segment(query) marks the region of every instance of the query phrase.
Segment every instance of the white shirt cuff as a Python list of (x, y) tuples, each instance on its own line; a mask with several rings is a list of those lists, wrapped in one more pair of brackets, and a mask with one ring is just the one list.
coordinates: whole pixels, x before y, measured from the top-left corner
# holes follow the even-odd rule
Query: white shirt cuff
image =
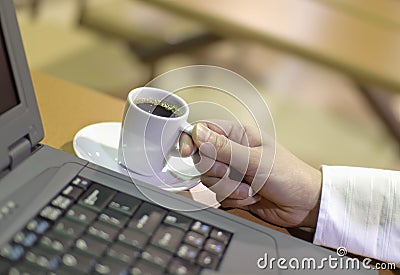
[(314, 244), (335, 248), (343, 247), (352, 253), (389, 262), (400, 263), (400, 172), (376, 169), (352, 167), (330, 166), (322, 166), (322, 189), (320, 209), (314, 240)]

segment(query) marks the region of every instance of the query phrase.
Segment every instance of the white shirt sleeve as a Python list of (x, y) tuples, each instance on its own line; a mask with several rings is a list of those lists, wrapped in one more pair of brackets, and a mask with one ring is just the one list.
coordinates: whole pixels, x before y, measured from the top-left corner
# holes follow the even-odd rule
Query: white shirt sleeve
[(400, 171), (393, 171), (367, 168), (332, 166), (322, 166), (322, 189), (320, 209), (314, 240), (314, 244), (335, 248), (344, 247), (350, 252), (367, 257), (398, 264), (400, 263)]

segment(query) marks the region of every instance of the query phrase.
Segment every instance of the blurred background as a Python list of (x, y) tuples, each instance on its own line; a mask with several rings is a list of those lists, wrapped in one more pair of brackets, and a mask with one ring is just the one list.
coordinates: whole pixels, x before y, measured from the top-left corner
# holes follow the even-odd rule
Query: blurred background
[[(231, 70), (243, 76), (255, 86), (267, 102), (275, 122), (277, 141), (307, 162), (316, 167), (322, 164), (347, 165), (396, 169), (400, 168), (399, 147), (398, 139), (392, 133), (360, 90), (360, 86), (348, 74), (313, 61), (306, 57), (289, 53), (277, 45), (273, 47), (245, 36), (226, 35), (221, 29), (216, 31), (209, 25), (144, 1), (123, 0), (14, 0), (30, 69), (64, 79), (125, 100), (130, 89), (143, 85), (153, 77), (178, 67), (196, 64), (217, 65)], [(351, 0), (356, 5), (345, 8), (364, 20), (372, 20), (370, 24), (390, 24), (400, 30), (400, 19), (397, 26), (396, 9), (385, 5), (394, 1), (375, 1), (373, 9), (376, 13), (366, 10), (364, 1)], [(400, 116), (399, 106), (400, 98), (394, 93), (385, 94), (386, 104), (383, 109), (390, 110), (395, 123)], [(344, 1), (319, 0), (320, 4), (340, 12)], [(324, 21), (324, 13), (312, 20), (316, 27)], [(249, 14), (246, 20), (259, 20), (260, 11), (255, 10), (255, 16)], [(265, 17), (273, 17), (274, 11), (262, 11)], [(300, 35), (304, 25), (296, 27)], [(313, 2), (318, 0), (297, 0), (301, 2)], [(356, 9), (358, 4), (364, 9)]]

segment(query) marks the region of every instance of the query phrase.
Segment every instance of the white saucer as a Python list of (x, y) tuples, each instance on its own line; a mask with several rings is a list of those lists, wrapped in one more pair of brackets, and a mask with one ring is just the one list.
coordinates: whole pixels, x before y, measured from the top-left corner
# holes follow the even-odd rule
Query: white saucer
[(167, 164), (163, 171), (152, 177), (143, 176), (130, 171), (118, 164), (117, 158), (121, 127), (121, 123), (117, 122), (104, 122), (87, 126), (81, 129), (75, 136), (73, 142), (73, 147), (77, 156), (96, 164), (102, 166), (120, 173), (169, 191), (177, 192), (189, 189), (200, 183), (199, 175), (201, 175), (194, 166), (192, 158), (187, 158), (171, 157), (167, 160)]

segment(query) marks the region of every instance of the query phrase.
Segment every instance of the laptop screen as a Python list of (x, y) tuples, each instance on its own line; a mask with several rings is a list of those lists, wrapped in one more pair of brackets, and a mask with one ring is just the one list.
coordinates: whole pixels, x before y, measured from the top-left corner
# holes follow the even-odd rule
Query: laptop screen
[(4, 39), (2, 34), (0, 34), (0, 115), (9, 110), (20, 103), (20, 101), (16, 89), (15, 85), (14, 80), (11, 75), (10, 63), (7, 57)]
[[(21, 38), (14, 6), (12, 0), (0, 0), (0, 177), (12, 169), (18, 162), (10, 158), (10, 150), (17, 148), (22, 144), (26, 147), (27, 140), (33, 148), (44, 138), (44, 133), (27, 62)], [(27, 149), (22, 154), (25, 156)]]

